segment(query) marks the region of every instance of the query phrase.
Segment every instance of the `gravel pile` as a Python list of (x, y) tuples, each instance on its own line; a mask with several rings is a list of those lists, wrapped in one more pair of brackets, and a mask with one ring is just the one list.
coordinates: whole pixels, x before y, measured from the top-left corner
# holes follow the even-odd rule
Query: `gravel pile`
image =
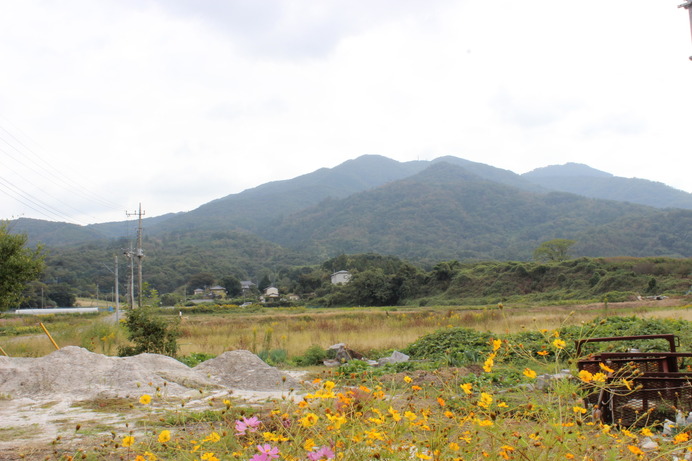
[(208, 377), (224, 387), (243, 390), (258, 391), (284, 391), (295, 390), (300, 387), (300, 383), (294, 378), (281, 372), (275, 368), (268, 365), (250, 351), (242, 350), (225, 352), (217, 357), (203, 362), (196, 366), (194, 370)]
[(170, 357), (154, 354), (142, 354), (132, 357), (112, 357), (94, 353), (80, 347), (68, 346), (41, 358), (18, 358), (0, 357), (0, 394), (14, 398), (28, 397), (34, 399), (66, 398), (78, 400), (96, 398), (128, 397), (154, 392), (158, 387), (164, 395), (172, 397), (187, 397), (199, 394), (199, 390), (221, 390), (225, 388), (264, 391), (280, 391), (299, 388), (299, 382), (265, 363), (248, 351), (227, 352), (218, 357), (191, 368)]

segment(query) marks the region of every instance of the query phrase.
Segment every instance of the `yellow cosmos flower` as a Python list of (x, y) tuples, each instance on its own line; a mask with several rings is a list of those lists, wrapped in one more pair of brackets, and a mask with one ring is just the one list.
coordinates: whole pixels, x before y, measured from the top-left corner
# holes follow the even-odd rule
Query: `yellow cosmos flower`
[(675, 444), (686, 442), (689, 440), (689, 434), (685, 432), (683, 432), (678, 434), (674, 437), (673, 442)]
[(304, 427), (311, 427), (315, 425), (319, 419), (319, 418), (316, 414), (312, 413), (309, 413), (299, 420), (300, 424)]
[(585, 414), (587, 411), (587, 409), (579, 406), (573, 406), (572, 410), (573, 410), (574, 413), (581, 414)]
[(638, 447), (634, 445), (628, 445), (628, 449), (634, 454), (640, 456), (644, 455), (644, 452)]
[(146, 405), (150, 403), (152, 399), (150, 395), (146, 394), (144, 394), (139, 398), (139, 402), (144, 405)]
[(211, 434), (204, 439), (202, 440), (205, 442), (218, 442), (221, 438), (219, 434), (215, 432), (212, 432)]
[(593, 374), (587, 370), (580, 370), (578, 374), (578, 376), (582, 381), (587, 382), (591, 382), (593, 379)]
[(483, 392), (478, 402), (477, 403), (478, 406), (485, 408), (489, 408), (493, 401), (493, 399), (492, 395)]
[(603, 373), (600, 373), (600, 372), (593, 375), (593, 381), (596, 382), (604, 382), (607, 380), (607, 376)]
[(407, 410), (404, 414), (404, 417), (410, 421), (415, 421), (413, 420), (417, 419), (417, 415), (415, 413), (408, 411)]
[(523, 372), (524, 376), (525, 376), (530, 379), (535, 379), (537, 375), (535, 371), (528, 368), (525, 368)]
[(314, 449), (316, 445), (313, 439), (311, 438), (309, 438), (304, 442), (303, 447), (305, 451), (310, 452)]
[(614, 370), (603, 363), (599, 363), (599, 365), (600, 369), (608, 373), (613, 373), (614, 371)]
[(502, 344), (502, 341), (498, 339), (494, 339), (496, 340), (492, 340), (492, 348), (493, 352), (499, 350)]
[(133, 436), (127, 436), (123, 438), (122, 442), (122, 446), (126, 448), (127, 448), (133, 445), (135, 440)]
[(171, 434), (169, 430), (164, 430), (159, 434), (158, 439), (158, 441), (161, 443), (165, 443), (169, 441), (171, 438)]
[(494, 365), (494, 354), (491, 354), (491, 355), (484, 363), (483, 367), (484, 371), (488, 373), (491, 372)]
[(549, 351), (545, 350), (542, 350), (537, 352), (538, 355), (545, 356), (549, 354)]
[(564, 340), (557, 338), (559, 339), (555, 339), (552, 343), (553, 346), (558, 349), (562, 349), (566, 346), (566, 342)]
[(445, 400), (443, 398), (439, 397), (437, 399), (438, 404), (442, 407), (444, 407), (446, 404)]
[(472, 388), (472, 384), (470, 383), (463, 383), (465, 384), (461, 384), (460, 387), (464, 392), (466, 395), (470, 395), (473, 393)]
[(410, 383), (412, 382), (412, 378), (408, 376), (406, 376), (403, 378), (406, 383)]
[(641, 434), (647, 437), (649, 437), (653, 436), (653, 432), (648, 428), (644, 428), (641, 430)]

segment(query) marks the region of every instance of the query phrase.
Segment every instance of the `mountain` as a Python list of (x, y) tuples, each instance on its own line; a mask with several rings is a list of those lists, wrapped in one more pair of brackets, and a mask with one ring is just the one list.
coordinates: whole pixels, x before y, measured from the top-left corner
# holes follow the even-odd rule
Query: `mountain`
[[(233, 275), (239, 279), (256, 279), (268, 273), (277, 278), (310, 276), (311, 267), (341, 254), (372, 253), (400, 257), (428, 267), (447, 260), (529, 260), (539, 243), (556, 238), (574, 239), (573, 256), (651, 256), (692, 257), (692, 213), (689, 209), (659, 208), (624, 201), (608, 200), (549, 189), (543, 179), (562, 176), (562, 182), (611, 181), (622, 180), (584, 165), (573, 164), (537, 170), (524, 175), (453, 157), (443, 157), (433, 161), (399, 162), (379, 156), (363, 156), (329, 169), (325, 168), (290, 180), (272, 182), (204, 204), (194, 211), (144, 219), (145, 279), (163, 294), (185, 285), (194, 274), (211, 273), (217, 278)], [(135, 239), (137, 224), (135, 220), (84, 226), (25, 219), (10, 222), (11, 231), (28, 233), (31, 242), (43, 242), (47, 248), (47, 268), (43, 279), (60, 281), (90, 293), (94, 286), (108, 287), (113, 278), (109, 268), (118, 254), (121, 266), (127, 263), (121, 252)], [(640, 183), (627, 180), (634, 197)], [(667, 193), (669, 188), (654, 187), (654, 193)], [(604, 185), (604, 194), (613, 192)], [(641, 180), (647, 187), (654, 183)]]
[[(577, 240), (574, 252), (584, 256), (648, 255), (691, 256), (692, 244), (676, 236), (679, 231), (685, 235), (692, 224), (692, 212), (680, 211), (676, 219), (663, 227), (654, 225), (670, 214), (650, 207), (614, 201), (597, 200), (560, 192), (533, 192), (492, 181), (459, 166), (440, 160), (416, 175), (341, 199), (328, 200), (287, 217), (280, 223), (260, 233), (264, 238), (296, 251), (321, 257), (343, 253), (373, 252), (398, 256), (419, 261), (435, 261), (455, 259), (530, 259), (533, 250), (540, 242), (558, 237)], [(618, 235), (617, 240), (607, 235)]]
[[(559, 237), (575, 240), (574, 256), (659, 256), (692, 257), (692, 211), (683, 207), (663, 209), (634, 203), (633, 196), (658, 197), (659, 203), (672, 203), (662, 198), (673, 190), (682, 201), (692, 195), (645, 180), (627, 180), (578, 164), (543, 168), (524, 175), (454, 157), (444, 157), (431, 161), (399, 162), (380, 156), (368, 155), (288, 180), (272, 182), (209, 202), (193, 211), (143, 219), (147, 277), (156, 288), (166, 291), (178, 286), (192, 274), (206, 271), (249, 278), (278, 268), (315, 264), (337, 255), (371, 252), (400, 257), (430, 265), (443, 260), (529, 260), (533, 250), (543, 241)], [(43, 242), (49, 250), (47, 277), (69, 283), (71, 276), (86, 280), (97, 271), (101, 271), (90, 281), (106, 285), (109, 274), (105, 267), (136, 238), (136, 220), (84, 226), (26, 219), (11, 221), (11, 231), (27, 233), (31, 242)], [(546, 187), (550, 178), (561, 178), (557, 185), (602, 182), (603, 196), (611, 196), (619, 180), (625, 181), (632, 191), (626, 201), (593, 198)]]
[(582, 164), (568, 163), (564, 165), (555, 165), (536, 169), (521, 176), (534, 184), (550, 190), (555, 190), (572, 193), (588, 197), (636, 203), (661, 208), (679, 208), (692, 210), (692, 194), (673, 188), (662, 183), (635, 178), (616, 177), (611, 174), (597, 170)]
[(288, 180), (272, 182), (209, 202), (192, 211), (167, 219), (165, 224), (150, 226), (149, 231), (154, 235), (174, 229), (175, 232), (206, 231), (221, 229), (239, 229), (256, 232), (285, 216), (289, 215), (328, 198), (342, 198), (361, 191), (369, 189), (415, 174), (427, 166), (427, 162), (414, 161), (401, 163), (378, 155), (366, 155), (343, 163), (331, 169), (323, 168), (311, 173)]

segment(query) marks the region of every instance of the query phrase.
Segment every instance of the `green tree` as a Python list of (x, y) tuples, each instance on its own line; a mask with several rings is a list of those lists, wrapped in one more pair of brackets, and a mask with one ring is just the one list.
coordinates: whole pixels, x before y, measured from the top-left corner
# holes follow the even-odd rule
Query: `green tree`
[(268, 275), (265, 274), (258, 284), (258, 288), (260, 292), (264, 292), (265, 289), (271, 286), (271, 281)]
[(356, 273), (344, 289), (349, 296), (352, 303), (364, 306), (379, 306), (396, 305), (398, 298), (396, 292), (396, 287), (394, 287), (390, 278), (386, 275), (382, 269), (378, 268)]
[(188, 285), (188, 294), (191, 294), (194, 290), (199, 288), (202, 289), (213, 286), (215, 281), (215, 277), (211, 273), (207, 272), (200, 272), (189, 277), (187, 285)]
[(223, 277), (220, 281), (222, 286), (226, 289), (229, 297), (239, 297), (242, 293), (242, 289), (240, 281), (234, 276), (230, 275), (230, 276)]
[(568, 259), (570, 249), (576, 242), (573, 240), (559, 238), (543, 242), (535, 249), (533, 255), (535, 260), (540, 261), (544, 261), (559, 262)]
[(124, 346), (119, 348), (119, 356), (130, 356), (145, 353), (155, 353), (175, 357), (178, 349), (177, 339), (181, 333), (178, 328), (179, 320), (177, 316), (172, 323), (168, 323), (162, 318), (155, 314), (155, 310), (151, 307), (144, 307), (136, 309), (132, 309), (128, 311), (125, 325), (128, 331), (128, 338), (135, 344), (132, 346)]
[(48, 285), (47, 292), (47, 297), (54, 301), (58, 307), (73, 307), (76, 301), (76, 297), (72, 289), (69, 285), (62, 283), (56, 284)]
[(26, 247), (28, 237), (24, 234), (11, 234), (8, 230), (7, 222), (0, 225), (0, 310), (5, 310), (20, 305), (23, 291), (28, 283), (38, 278), (44, 267), (44, 257), (42, 247), (31, 249)]

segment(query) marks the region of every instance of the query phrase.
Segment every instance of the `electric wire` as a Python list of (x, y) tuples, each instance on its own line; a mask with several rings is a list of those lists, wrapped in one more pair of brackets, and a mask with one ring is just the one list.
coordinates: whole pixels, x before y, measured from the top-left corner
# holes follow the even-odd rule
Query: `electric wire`
[[(0, 158), (4, 157), (10, 161), (0, 161), (3, 167), (0, 176), (0, 192), (36, 213), (51, 220), (58, 219), (80, 224), (86, 224), (83, 220), (74, 216), (89, 216), (90, 214), (52, 196), (50, 202), (59, 204), (59, 208), (40, 198), (41, 194), (50, 196), (43, 186), (38, 184), (8, 164), (13, 163), (28, 171), (30, 175), (35, 176), (77, 197), (81, 197), (90, 203), (109, 210), (123, 210), (124, 208), (84, 187), (81, 183), (71, 180), (69, 176), (63, 173), (43, 158), (33, 149), (4, 126), (0, 125)], [(22, 187), (6, 179), (8, 172), (17, 178), (21, 179)]]
[[(0, 126), (0, 139), (20, 154), (22, 153), (18, 148), (9, 142), (2, 136), (2, 132), (4, 132), (29, 153), (33, 155), (37, 160), (28, 157), (26, 158), (39, 168), (38, 173), (56, 185), (61, 185), (73, 188), (73, 191), (86, 198), (100, 201), (104, 206), (116, 209), (121, 209), (121, 207), (113, 202), (94, 193), (90, 190), (84, 187), (81, 183), (70, 180), (70, 176), (63, 174), (55, 174), (60, 171), (40, 156), (32, 149), (1, 125)], [(25, 165), (22, 161), (16, 160), (21, 163)]]

